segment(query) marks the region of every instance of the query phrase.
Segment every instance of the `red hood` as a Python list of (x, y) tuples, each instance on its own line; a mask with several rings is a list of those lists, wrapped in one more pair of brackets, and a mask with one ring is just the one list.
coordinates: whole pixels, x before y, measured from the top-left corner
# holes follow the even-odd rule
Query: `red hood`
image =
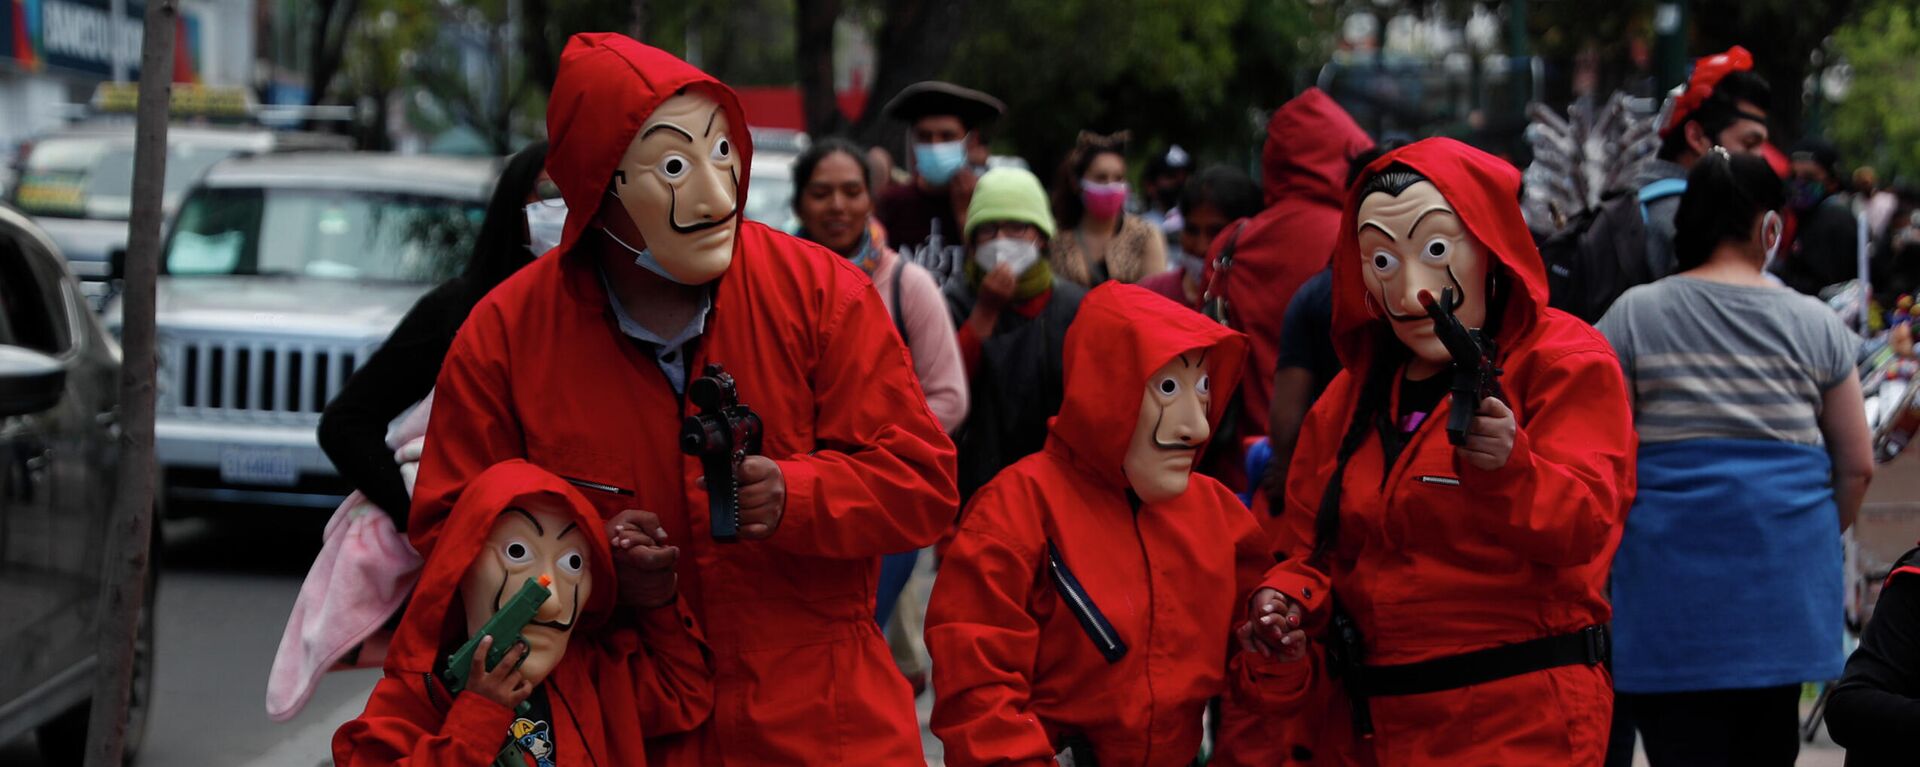
[(1317, 88), (1310, 88), (1277, 109), (1270, 118), (1262, 159), (1264, 205), (1271, 206), (1282, 199), (1306, 197), (1333, 207), (1342, 204), (1350, 160), (1374, 145), (1369, 137), (1335, 101)]
[(1059, 413), (1049, 424), (1049, 443), (1063, 449), (1071, 462), (1115, 487), (1126, 487), (1123, 463), (1149, 376), (1176, 356), (1198, 348), (1208, 348), (1212, 399), (1208, 421), (1215, 430), (1237, 385), (1246, 353), (1246, 337), (1172, 301), (1138, 286), (1108, 282), (1087, 293), (1064, 340), (1064, 398)]
[[(668, 53), (615, 33), (574, 34), (562, 54), (547, 113), (549, 148), (546, 164), (549, 175), (560, 189), (569, 211), (559, 252), (569, 253), (594, 219), (619, 162), (642, 125), (662, 102), (691, 86), (701, 88), (725, 109), (729, 119), (731, 143), (739, 149), (740, 183), (736, 204), (745, 210), (753, 147), (746, 118), (735, 93), (716, 79)], [(743, 238), (735, 238), (736, 250)]]
[(494, 465), (469, 483), (446, 519), (441, 522), (438, 541), (425, 564), (387, 658), (387, 668), (414, 673), (432, 673), (450, 635), (465, 636), (464, 615), (459, 626), (449, 626), (450, 612), (457, 598), (460, 582), (471, 563), (479, 556), (496, 517), (506, 509), (532, 497), (544, 495), (559, 499), (582, 528), (588, 531), (590, 570), (594, 587), (575, 629), (575, 637), (599, 624), (609, 612), (616, 589), (609, 543), (602, 533), (603, 523), (594, 507), (568, 483), (552, 473), (517, 458)]
[[(1512, 164), (1453, 139), (1431, 138), (1392, 151), (1368, 166), (1365, 178), (1399, 162), (1429, 179), (1453, 207), (1469, 231), (1497, 259), (1507, 277), (1517, 279), (1523, 290), (1507, 289), (1507, 305), (1497, 334), (1501, 349), (1510, 348), (1512, 340), (1525, 336), (1547, 304), (1545, 268), (1517, 204), (1522, 175)], [(1342, 363), (1362, 376), (1376, 321), (1367, 310), (1356, 229), (1358, 198), (1348, 195), (1334, 255), (1334, 342)]]

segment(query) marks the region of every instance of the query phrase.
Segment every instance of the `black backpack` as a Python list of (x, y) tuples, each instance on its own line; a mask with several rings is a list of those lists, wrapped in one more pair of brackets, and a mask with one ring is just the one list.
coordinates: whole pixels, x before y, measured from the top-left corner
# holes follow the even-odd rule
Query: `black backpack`
[(1591, 324), (1597, 322), (1618, 297), (1631, 288), (1666, 276), (1654, 273), (1647, 256), (1647, 204), (1685, 191), (1684, 179), (1661, 179), (1642, 188), (1636, 194), (1618, 194), (1575, 216), (1568, 224), (1538, 244), (1546, 267), (1551, 306), (1574, 315)]

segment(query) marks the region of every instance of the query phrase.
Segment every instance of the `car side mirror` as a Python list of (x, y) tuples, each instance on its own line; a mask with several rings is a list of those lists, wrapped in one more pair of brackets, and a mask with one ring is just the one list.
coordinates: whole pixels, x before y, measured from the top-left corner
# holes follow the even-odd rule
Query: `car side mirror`
[(112, 250), (109, 254), (109, 265), (110, 277), (115, 280), (124, 280), (126, 272), (127, 249), (123, 247)]
[(61, 401), (66, 382), (66, 370), (55, 358), (39, 352), (16, 346), (0, 345), (0, 417), (23, 416), (50, 410)]

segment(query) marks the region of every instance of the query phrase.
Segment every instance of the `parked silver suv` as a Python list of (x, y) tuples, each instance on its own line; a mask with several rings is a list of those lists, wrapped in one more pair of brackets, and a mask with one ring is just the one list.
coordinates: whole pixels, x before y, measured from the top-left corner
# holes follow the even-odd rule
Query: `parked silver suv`
[(498, 166), (489, 159), (404, 156), (374, 153), (302, 153), (230, 159), (213, 167), (183, 202), (167, 237), (157, 308), (159, 352), (156, 447), (164, 497), (174, 504), (236, 503), (331, 508), (350, 492), (316, 442), (315, 428), (327, 403), (423, 293), (465, 268)]

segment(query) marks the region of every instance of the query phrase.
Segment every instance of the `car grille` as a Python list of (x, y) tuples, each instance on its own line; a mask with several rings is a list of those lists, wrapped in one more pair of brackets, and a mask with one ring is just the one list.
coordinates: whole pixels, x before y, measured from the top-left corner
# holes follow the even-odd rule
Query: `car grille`
[(161, 332), (161, 382), (157, 406), (162, 412), (211, 416), (246, 416), (248, 420), (313, 422), (371, 350), (362, 347), (291, 339), (245, 339), (223, 334), (215, 337), (184, 337)]

